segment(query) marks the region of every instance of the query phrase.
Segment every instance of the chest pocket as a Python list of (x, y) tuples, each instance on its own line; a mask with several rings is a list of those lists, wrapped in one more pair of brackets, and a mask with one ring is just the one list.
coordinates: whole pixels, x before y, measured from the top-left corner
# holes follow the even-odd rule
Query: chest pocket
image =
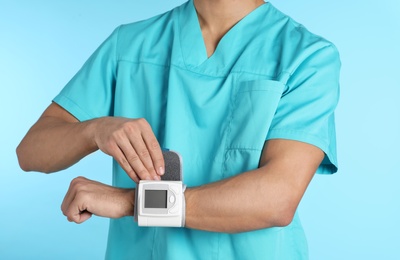
[(224, 178), (228, 177), (250, 170), (257, 168), (265, 140), (284, 88), (284, 84), (278, 81), (266, 80), (245, 81), (238, 85), (238, 89), (233, 97), (231, 109), (231, 113), (226, 135), (225, 157), (223, 171)]

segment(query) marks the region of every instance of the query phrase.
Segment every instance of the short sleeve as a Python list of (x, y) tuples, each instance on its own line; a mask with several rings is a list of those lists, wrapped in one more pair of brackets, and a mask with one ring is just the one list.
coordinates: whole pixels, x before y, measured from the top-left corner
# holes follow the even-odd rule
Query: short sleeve
[(83, 121), (99, 117), (112, 115), (113, 111), (113, 99), (115, 85), (116, 71), (116, 49), (118, 33), (118, 29), (116, 29), (101, 45), (90, 57), (79, 71), (53, 100), (55, 102), (72, 114), (79, 120)]
[(317, 173), (329, 174), (337, 171), (336, 141), (334, 111), (337, 105), (339, 97), (339, 76), (341, 63), (338, 52), (334, 46), (330, 45), (317, 50), (303, 58), (297, 67), (291, 74), (287, 82), (287, 86), (281, 98), (269, 131), (266, 139), (286, 139), (299, 141), (311, 144), (319, 148), (325, 153), (325, 157), (318, 169)]

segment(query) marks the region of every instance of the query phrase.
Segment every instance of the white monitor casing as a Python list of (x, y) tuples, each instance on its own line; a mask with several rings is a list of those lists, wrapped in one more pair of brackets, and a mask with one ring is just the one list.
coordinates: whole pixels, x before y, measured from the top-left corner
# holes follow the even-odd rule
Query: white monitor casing
[(184, 193), (182, 181), (149, 181), (141, 180), (136, 189), (135, 219), (138, 223), (139, 226), (148, 226), (171, 227), (182, 227), (184, 224)]

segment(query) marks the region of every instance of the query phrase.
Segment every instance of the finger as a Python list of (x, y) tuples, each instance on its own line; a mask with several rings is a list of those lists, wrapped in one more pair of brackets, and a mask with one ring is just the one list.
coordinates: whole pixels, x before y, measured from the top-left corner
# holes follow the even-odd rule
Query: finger
[(81, 212), (74, 210), (75, 211), (70, 211), (67, 215), (67, 220), (70, 222), (74, 222), (78, 224), (80, 224), (84, 222), (90, 218), (91, 218), (93, 214), (87, 211), (86, 210)]
[(82, 196), (82, 192), (79, 191), (75, 193), (76, 195), (66, 209), (65, 214), (67, 217), (68, 221), (77, 223), (78, 224), (82, 223), (88, 219), (92, 216), (92, 213), (87, 210), (86, 205), (90, 204), (90, 200), (89, 200), (86, 192)]
[(70, 185), (61, 205), (61, 209), (64, 215), (66, 216), (67, 213), (66, 213), (69, 207), (75, 196), (76, 192), (76, 187), (80, 181), (81, 182), (84, 178), (82, 177), (76, 177), (78, 178), (74, 178), (71, 182)]
[(110, 154), (117, 162), (122, 168), (131, 178), (133, 180), (137, 183), (139, 182), (139, 178), (133, 170), (131, 166), (125, 156), (125, 155), (118, 145), (115, 143), (110, 146)]
[[(139, 176), (134, 170), (126, 157), (126, 156), (123, 150), (118, 146), (115, 146), (117, 147), (113, 149), (113, 153), (112, 155), (114, 158), (118, 163), (130, 177), (134, 182), (138, 183), (141, 178)], [(143, 178), (141, 179), (145, 179), (149, 180), (151, 179), (149, 174), (147, 172), (147, 177), (146, 175), (142, 173)], [(127, 151), (126, 154), (130, 150), (126, 146), (125, 150)], [(121, 144), (122, 147), (125, 144)], [(130, 149), (133, 150), (132, 146)], [(144, 166), (143, 167), (145, 170)]]
[(79, 218), (77, 222), (75, 223), (80, 224), (84, 222), (90, 218), (91, 218), (93, 214), (87, 211), (84, 211), (79, 214)]
[(130, 143), (123, 142), (119, 145), (127, 160), (133, 170), (140, 179), (154, 180), (159, 180), (152, 163), (151, 157), (149, 152), (145, 144), (141, 138), (130, 138)]
[(76, 201), (73, 200), (67, 207), (64, 212), (64, 214), (67, 218), (68, 221), (71, 222), (79, 223), (80, 217), (80, 213), (79, 209), (76, 205)]
[(164, 175), (165, 171), (164, 160), (160, 146), (154, 134), (150, 125), (146, 120), (143, 120), (138, 122), (140, 123), (142, 129), (141, 133), (142, 137), (141, 139), (144, 143), (146, 147), (146, 151), (149, 153), (151, 161), (151, 167), (154, 169), (158, 176)]
[(64, 198), (61, 205), (61, 210), (64, 216), (65, 215), (66, 217), (68, 206), (70, 204), (71, 198), (70, 189), (69, 189), (64, 197)]
[[(156, 171), (156, 169), (154, 165), (153, 166), (153, 161), (151, 156), (150, 151), (146, 145), (142, 137), (133, 141), (136, 143), (132, 143), (132, 145), (135, 149), (135, 151), (138, 155), (142, 163), (147, 170), (152, 179), (156, 180), (160, 180), (160, 178)], [(140, 166), (139, 164), (138, 167)]]
[(142, 133), (143, 139), (150, 154), (153, 166), (159, 176), (164, 175), (165, 171), (165, 167), (164, 158), (159, 143), (154, 135), (152, 131), (147, 131)]

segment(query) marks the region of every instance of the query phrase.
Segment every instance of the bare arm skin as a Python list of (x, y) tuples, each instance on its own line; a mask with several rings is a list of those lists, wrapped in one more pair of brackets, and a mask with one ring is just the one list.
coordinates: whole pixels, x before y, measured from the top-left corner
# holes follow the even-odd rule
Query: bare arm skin
[(259, 168), (222, 181), (186, 190), (186, 226), (190, 228), (212, 231), (234, 233), (279, 226), (285, 226), (291, 223), (296, 210), (305, 191), (323, 158), (324, 154), (319, 148), (302, 142), (276, 139), (267, 141), (264, 148)]
[(64, 214), (70, 222), (74, 222), (79, 224), (89, 219), (94, 214), (98, 216), (113, 218), (118, 218), (126, 216), (133, 216), (134, 210), (135, 189), (121, 189), (81, 177), (76, 177), (71, 183), (69, 189), (62, 202), (61, 209)]
[(44, 112), (37, 122), (35, 123), (21, 142), (17, 149), (17, 154), (21, 168), (26, 171), (37, 171), (49, 173), (64, 169), (72, 165), (87, 155), (99, 149), (105, 153), (115, 158), (116, 160), (132, 179), (137, 182), (141, 179), (160, 179), (159, 175), (164, 174), (164, 162), (160, 146), (153, 133), (149, 124), (143, 119), (133, 119), (113, 117), (104, 117), (82, 122), (79, 121), (56, 103), (52, 103)]
[(53, 103), (47, 108), (37, 122), (33, 125), (17, 148), (17, 154), (21, 168), (26, 171), (39, 171), (48, 173), (62, 170), (75, 163), (88, 154), (97, 150), (95, 143), (91, 140), (90, 136), (93, 126), (90, 122), (81, 123), (74, 117), (56, 104)]
[[(302, 142), (276, 139), (266, 142), (258, 169), (241, 174), (231, 178), (199, 187), (189, 188), (185, 191), (186, 203), (186, 227), (195, 229), (222, 232), (234, 233), (278, 226), (286, 226), (291, 222), (298, 205), (306, 189), (323, 158), (324, 154), (319, 148)], [(74, 179), (66, 196), (70, 199), (65, 199), (62, 208), (69, 220), (79, 223), (87, 219), (87, 211), (96, 215), (115, 218), (132, 215), (134, 204), (134, 189), (123, 192), (118, 192), (119, 188), (111, 187), (82, 178)], [(110, 197), (114, 203), (109, 203)], [(110, 207), (106, 211), (103, 207)], [(105, 204), (100, 200), (105, 199)], [(83, 191), (80, 187), (86, 187)], [(81, 217), (82, 212), (85, 216)], [(110, 196), (106, 196), (107, 192)]]

